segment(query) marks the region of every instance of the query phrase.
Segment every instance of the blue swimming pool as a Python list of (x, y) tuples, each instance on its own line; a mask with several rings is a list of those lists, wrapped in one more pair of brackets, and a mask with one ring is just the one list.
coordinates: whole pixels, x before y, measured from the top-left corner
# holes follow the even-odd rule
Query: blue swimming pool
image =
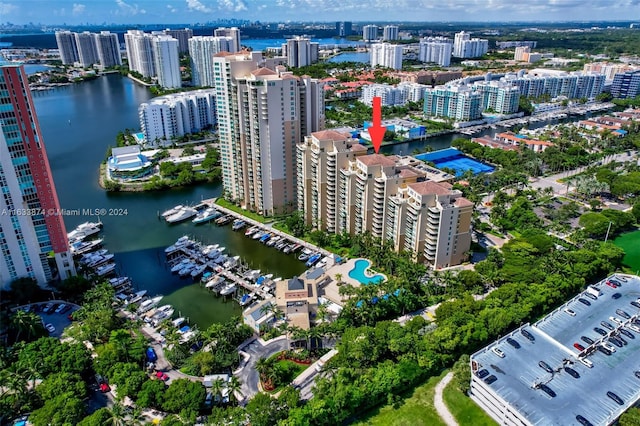
[(355, 262), (354, 268), (348, 273), (349, 277), (358, 281), (364, 285), (375, 284), (384, 280), (384, 276), (380, 274), (377, 274), (369, 277), (365, 274), (365, 270), (369, 268), (371, 264), (369, 260), (360, 259)]
[(470, 170), (475, 174), (484, 173), (489, 173), (494, 171), (494, 167), (481, 162), (466, 156), (464, 153), (454, 148), (449, 148), (429, 153), (421, 154), (415, 156), (417, 159), (428, 162), (433, 162), (438, 169), (449, 168), (455, 170), (456, 174), (458, 177), (463, 175), (465, 171)]

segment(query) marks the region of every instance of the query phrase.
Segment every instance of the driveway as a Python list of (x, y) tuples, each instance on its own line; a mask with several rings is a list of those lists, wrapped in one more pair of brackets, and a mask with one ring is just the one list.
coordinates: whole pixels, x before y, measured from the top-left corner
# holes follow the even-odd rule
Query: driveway
[(242, 385), (241, 391), (245, 401), (249, 399), (259, 392), (259, 375), (255, 368), (256, 361), (261, 358), (267, 358), (277, 353), (288, 349), (289, 344), (287, 337), (281, 336), (266, 342), (256, 338), (248, 342), (248, 343), (240, 349), (245, 354), (249, 356), (248, 360), (240, 370), (235, 373), (241, 381)]

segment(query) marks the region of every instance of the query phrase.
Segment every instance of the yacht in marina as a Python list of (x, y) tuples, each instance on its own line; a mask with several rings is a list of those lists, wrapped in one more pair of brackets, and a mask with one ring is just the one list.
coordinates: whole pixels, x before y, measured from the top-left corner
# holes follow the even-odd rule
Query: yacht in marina
[(173, 273), (178, 273), (178, 272), (192, 262), (191, 261), (191, 260), (187, 258), (183, 258), (183, 259), (172, 266), (171, 271)]
[(230, 283), (228, 284), (220, 290), (220, 295), (224, 296), (228, 295), (232, 293), (236, 290), (236, 284), (234, 283)]
[(86, 266), (91, 268), (99, 266), (107, 262), (112, 259), (113, 259), (114, 255), (114, 254), (109, 253), (109, 254), (102, 255), (94, 257), (90, 262), (85, 265), (88, 265)]
[(95, 273), (99, 276), (104, 276), (109, 274), (115, 271), (116, 265), (115, 263), (108, 263), (103, 265), (96, 268)]
[(165, 253), (169, 254), (178, 250), (186, 246), (191, 243), (191, 242), (188, 236), (185, 235), (181, 237), (173, 244), (165, 249)]
[(162, 300), (163, 296), (155, 296), (157, 297), (143, 301), (140, 305), (137, 312), (141, 314), (146, 312), (150, 310), (154, 307)]
[(103, 243), (103, 239), (95, 239), (97, 240), (85, 241), (81, 241), (70, 244), (70, 250), (73, 255), (78, 255), (87, 253), (98, 247)]
[(215, 208), (211, 207), (209, 207), (204, 210), (196, 215), (196, 217), (191, 221), (195, 224), (202, 224), (210, 221), (220, 216), (221, 214)]
[(168, 217), (173, 215), (177, 213), (182, 209), (185, 207), (182, 205), (178, 205), (174, 207), (164, 211), (161, 215), (162, 217), (166, 219)]
[(193, 270), (192, 270), (190, 274), (193, 279), (194, 277), (194, 279), (204, 272), (208, 266), (209, 265), (204, 264), (196, 266)]
[(232, 228), (233, 231), (237, 231), (247, 226), (247, 224), (244, 220), (240, 219), (236, 219), (233, 223)]
[(165, 218), (166, 221), (171, 224), (181, 222), (190, 218), (194, 216), (198, 213), (196, 209), (191, 207), (182, 207), (179, 211)]
[(147, 294), (147, 290), (142, 290), (133, 294), (130, 298), (125, 301), (126, 304), (132, 304), (137, 303), (142, 300), (143, 297)]
[(68, 240), (74, 242), (81, 241), (87, 238), (100, 232), (103, 225), (102, 222), (86, 222), (79, 225), (72, 231), (67, 234)]
[(255, 234), (256, 232), (260, 231), (260, 227), (256, 226), (255, 226), (248, 228), (245, 232), (245, 236), (251, 236)]

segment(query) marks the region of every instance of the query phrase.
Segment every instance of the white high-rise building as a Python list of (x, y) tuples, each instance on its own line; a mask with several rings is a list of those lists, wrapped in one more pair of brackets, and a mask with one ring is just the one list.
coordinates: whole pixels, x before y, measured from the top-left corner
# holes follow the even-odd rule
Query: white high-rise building
[(28, 78), (22, 65), (0, 66), (0, 103), (2, 107), (2, 118), (0, 122), (0, 187), (2, 194), (0, 200), (0, 288), (8, 289), (11, 282), (19, 278), (34, 278), (42, 287), (55, 279), (65, 279), (76, 273), (57, 194), (35, 108), (29, 87)]
[(373, 97), (380, 97), (382, 106), (404, 105), (408, 102), (421, 102), (424, 98), (424, 94), (425, 90), (428, 86), (416, 83), (411, 83), (405, 82), (394, 86), (386, 84), (374, 84), (363, 86), (361, 102), (371, 106), (373, 102)]
[(152, 146), (164, 146), (172, 144), (176, 138), (210, 128), (216, 124), (215, 89), (204, 89), (167, 95), (154, 98), (149, 102), (141, 104), (138, 109), (141, 129), (145, 136), (146, 143)]
[(460, 58), (472, 58), (479, 57), (487, 53), (488, 49), (488, 40), (485, 39), (471, 38), (469, 33), (462, 31), (455, 34), (453, 50), (453, 56)]
[[(528, 55), (531, 51), (531, 48), (528, 46), (520, 46), (515, 48), (514, 59), (516, 61), (527, 61), (528, 59)], [(527, 54), (526, 59), (525, 58), (525, 54)]]
[(399, 27), (397, 26), (391, 25), (387, 25), (383, 27), (383, 36), (382, 40), (385, 41), (391, 41), (398, 40), (399, 38)]
[(185, 28), (183, 29), (164, 29), (163, 33), (172, 37), (178, 40), (178, 44), (179, 54), (188, 53), (189, 47), (188, 40), (193, 37), (193, 30), (189, 28)]
[(318, 61), (319, 57), (319, 43), (311, 42), (310, 39), (301, 37), (295, 37), (282, 44), (282, 55), (287, 57), (287, 65), (290, 67), (301, 67), (310, 65)]
[(99, 63), (98, 53), (95, 39), (94, 34), (87, 32), (83, 32), (81, 33), (75, 33), (76, 43), (78, 50), (79, 64), (84, 67)]
[(268, 215), (294, 210), (296, 203), (296, 144), (302, 140), (303, 136), (322, 128), (324, 124), (324, 99), (322, 85), (319, 81), (306, 77), (297, 77), (281, 68), (274, 70), (260, 67), (262, 56), (260, 52), (248, 52), (234, 55), (221, 53), (214, 58), (214, 67), (217, 111), (223, 179), (223, 188), (225, 196), (247, 209)]
[(363, 28), (363, 39), (365, 42), (370, 41), (376, 41), (378, 38), (378, 26), (374, 25), (365, 25)]
[(128, 30), (124, 36), (127, 55), (129, 68), (131, 71), (135, 71), (139, 73), (144, 77), (156, 77), (156, 71), (153, 47), (151, 42), (152, 36), (139, 30)]
[(221, 37), (231, 37), (233, 41), (233, 52), (239, 52), (241, 49), (241, 39), (240, 30), (236, 27), (227, 28), (225, 27), (221, 27), (214, 30), (214, 36)]
[(451, 40), (443, 37), (430, 37), (421, 39), (420, 43), (419, 58), (420, 61), (434, 63), (444, 67), (449, 67), (452, 53), (452, 45)]
[(220, 52), (235, 52), (235, 45), (233, 39), (229, 37), (201, 36), (196, 36), (189, 39), (189, 53), (191, 60), (192, 70), (192, 80), (194, 86), (207, 87), (213, 87), (214, 83), (213, 68), (213, 56)]
[(76, 43), (75, 33), (68, 31), (56, 31), (55, 36), (62, 63), (66, 65), (71, 65), (79, 61), (78, 52), (77, 48)]
[(122, 64), (118, 39), (117, 34), (106, 31), (101, 31), (100, 33), (94, 34), (98, 57), (100, 65), (104, 68), (110, 68), (108, 67), (118, 66)]
[(402, 69), (402, 45), (394, 45), (386, 43), (379, 43), (371, 45), (371, 66), (375, 67), (379, 65), (383, 67), (390, 68), (398, 70)]
[(157, 35), (152, 38), (152, 43), (158, 82), (161, 87), (168, 88), (178, 88), (182, 86), (178, 49), (178, 41), (172, 37), (167, 35)]

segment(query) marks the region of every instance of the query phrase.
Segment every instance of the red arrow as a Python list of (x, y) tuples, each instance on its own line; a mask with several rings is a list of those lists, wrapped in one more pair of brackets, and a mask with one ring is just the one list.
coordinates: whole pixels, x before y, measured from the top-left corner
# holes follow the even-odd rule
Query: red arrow
[(384, 137), (386, 131), (386, 127), (381, 125), (381, 119), (382, 115), (381, 110), (381, 97), (373, 97), (373, 116), (372, 125), (368, 129), (375, 152), (378, 153)]

